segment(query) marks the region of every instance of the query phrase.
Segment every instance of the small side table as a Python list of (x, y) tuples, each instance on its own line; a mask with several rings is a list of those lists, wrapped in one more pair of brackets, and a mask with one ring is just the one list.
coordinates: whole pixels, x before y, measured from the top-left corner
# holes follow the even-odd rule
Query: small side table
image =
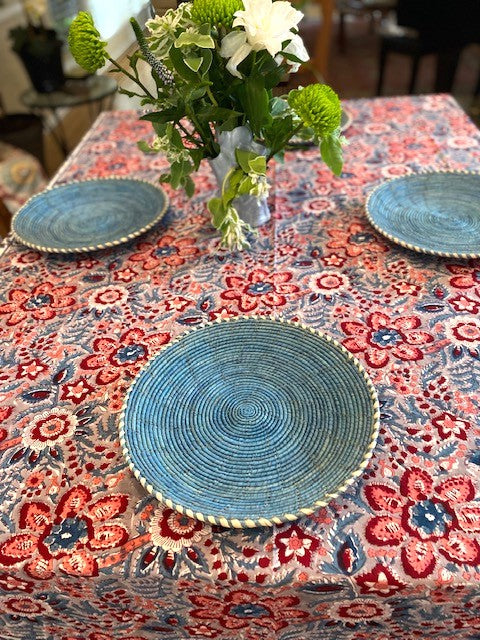
[[(62, 122), (58, 114), (59, 109), (72, 107), (87, 104), (91, 121), (106, 107), (111, 108), (114, 95), (117, 89), (117, 82), (111, 76), (94, 75), (80, 78), (67, 78), (62, 88), (50, 93), (38, 93), (32, 87), (21, 94), (20, 100), (31, 112), (36, 113), (46, 111), (51, 114), (55, 126), (51, 132), (66, 158), (69, 150), (65, 131)], [(107, 104), (104, 102), (109, 99)]]

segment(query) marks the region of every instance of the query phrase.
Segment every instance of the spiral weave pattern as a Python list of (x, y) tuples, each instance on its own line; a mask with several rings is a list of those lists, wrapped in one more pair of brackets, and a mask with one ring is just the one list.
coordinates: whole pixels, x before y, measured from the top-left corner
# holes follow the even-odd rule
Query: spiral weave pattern
[(370, 195), (367, 201), (367, 213), (372, 223), (379, 231), (390, 239), (404, 246), (421, 252), (454, 257), (480, 257), (480, 173), (439, 171), (403, 176), (389, 181), (376, 188)]
[(167, 196), (161, 188), (145, 181), (120, 178), (101, 179), (73, 182), (48, 189), (30, 199), (15, 215), (12, 222), (12, 229), (17, 238), (26, 245), (41, 250), (66, 253), (98, 249), (119, 244), (139, 235), (154, 225), (164, 214), (168, 204)]
[(187, 334), (167, 347), (147, 365), (130, 388), (121, 420), (121, 441), (132, 468), (145, 487), (169, 506), (193, 516), (228, 526), (252, 526), (292, 520), (324, 503), (355, 478), (366, 464), (374, 445), (378, 423), (378, 406), (374, 389), (366, 374), (351, 354), (329, 338), (300, 325), (262, 318), (241, 318), (233, 321), (210, 324)]

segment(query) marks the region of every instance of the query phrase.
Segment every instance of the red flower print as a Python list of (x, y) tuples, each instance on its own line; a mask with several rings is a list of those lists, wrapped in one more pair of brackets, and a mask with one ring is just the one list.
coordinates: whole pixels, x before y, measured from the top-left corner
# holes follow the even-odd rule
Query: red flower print
[(353, 222), (347, 230), (337, 229), (329, 229), (328, 233), (332, 239), (326, 245), (328, 248), (345, 250), (347, 256), (354, 257), (361, 255), (366, 252), (384, 253), (388, 251), (388, 246), (377, 237), (369, 228), (365, 228), (365, 225), (359, 222)]
[(7, 419), (11, 414), (13, 410), (13, 406), (8, 406), (10, 407), (0, 407), (0, 423), (6, 421)]
[(315, 538), (307, 534), (297, 525), (293, 525), (288, 529), (277, 534), (275, 538), (275, 544), (278, 549), (279, 561), (284, 564), (292, 560), (295, 560), (306, 567), (310, 566), (313, 553), (319, 547), (319, 541)]
[(128, 176), (141, 169), (141, 158), (133, 154), (124, 155), (116, 154), (110, 159), (103, 156), (98, 158), (88, 171), (85, 177), (91, 177), (98, 178), (112, 175), (123, 176)]
[(122, 494), (106, 495), (92, 503), (91, 490), (81, 484), (68, 490), (62, 497), (53, 512), (49, 504), (40, 501), (24, 503), (20, 511), (18, 527), (22, 532), (9, 537), (0, 544), (0, 565), (11, 566), (27, 561), (24, 568), (27, 574), (35, 579), (48, 579), (54, 575), (54, 560), (61, 570), (70, 576), (91, 576), (98, 575), (98, 564), (95, 553), (123, 545), (128, 538), (128, 532), (123, 525), (107, 522), (125, 512), (128, 501), (127, 496)]
[(80, 363), (80, 367), (86, 370), (98, 371), (95, 379), (97, 384), (106, 385), (115, 381), (124, 374), (134, 377), (153, 351), (168, 342), (170, 338), (170, 333), (159, 333), (146, 336), (144, 331), (140, 329), (131, 329), (116, 339), (107, 337), (96, 339), (93, 344), (93, 354), (86, 357)]
[(201, 624), (197, 625), (187, 625), (183, 628), (192, 636), (201, 636), (201, 638), (215, 638), (220, 635), (221, 631), (210, 626), (205, 624)]
[(121, 281), (127, 283), (131, 282), (137, 274), (137, 271), (128, 267), (118, 271), (113, 272), (113, 279), (116, 281)]
[(372, 545), (400, 547), (402, 565), (407, 574), (414, 578), (424, 578), (432, 573), (436, 565), (438, 552), (455, 564), (477, 565), (480, 560), (480, 546), (475, 537), (467, 535), (480, 532), (480, 507), (471, 503), (475, 494), (473, 485), (470, 479), (465, 477), (449, 477), (435, 486), (427, 471), (419, 469), (409, 469), (402, 475), (399, 492), (395, 487), (383, 484), (370, 484), (365, 487), (365, 496), (372, 509), (382, 514), (373, 517), (366, 525), (366, 538)]
[(71, 286), (55, 287), (49, 283), (44, 283), (34, 287), (30, 292), (23, 289), (14, 289), (10, 290), (8, 296), (9, 302), (0, 305), (0, 314), (8, 314), (7, 326), (15, 325), (29, 317), (35, 320), (50, 320), (59, 313), (66, 310), (75, 303), (75, 299), (68, 295), (75, 291), (77, 287)]
[(150, 527), (151, 538), (154, 545), (170, 551), (179, 552), (185, 547), (189, 547), (198, 542), (206, 535), (203, 523), (171, 509), (159, 509), (154, 515), (151, 522)]
[(17, 616), (31, 618), (53, 615), (54, 613), (49, 604), (43, 600), (39, 600), (29, 596), (11, 596), (0, 597), (0, 613)]
[(398, 578), (394, 576), (391, 570), (379, 564), (369, 572), (356, 577), (356, 581), (360, 586), (360, 592), (363, 594), (377, 595), (383, 597), (387, 597), (395, 595), (406, 587), (405, 583), (401, 582)]
[(61, 400), (69, 400), (75, 404), (80, 404), (91, 393), (96, 389), (90, 385), (89, 385), (85, 378), (81, 376), (81, 378), (63, 385), (62, 389)]
[(278, 596), (274, 598), (263, 598), (256, 593), (245, 590), (236, 590), (227, 594), (225, 598), (201, 595), (193, 595), (188, 597), (197, 608), (190, 612), (191, 617), (206, 620), (217, 620), (221, 627), (228, 629), (240, 629), (248, 627), (252, 624), (274, 631), (284, 628), (291, 622), (308, 617), (308, 611), (290, 608), (299, 604), (299, 598), (295, 596)]
[(470, 423), (455, 416), (445, 412), (432, 420), (432, 424), (438, 429), (438, 432), (442, 439), (447, 439), (451, 437), (455, 437), (462, 440), (467, 440), (467, 431), (470, 427)]
[(464, 289), (476, 286), (480, 284), (480, 261), (476, 260), (471, 260), (466, 264), (457, 264), (447, 265), (447, 269), (453, 274), (455, 274), (453, 278), (450, 278), (450, 284), (456, 288)]
[(236, 300), (240, 311), (246, 312), (255, 310), (262, 303), (269, 307), (278, 307), (286, 304), (288, 295), (299, 292), (299, 287), (290, 283), (292, 276), (292, 272), (284, 272), (270, 273), (263, 269), (256, 269), (249, 273), (247, 277), (241, 276), (226, 276), (226, 283), (227, 289), (221, 293), (221, 298), (225, 300)]
[(454, 309), (456, 311), (460, 313), (463, 312), (469, 312), (473, 314), (479, 313), (480, 306), (480, 302), (472, 299), (467, 296), (463, 295), (459, 295), (455, 298), (450, 298), (448, 301)]
[(147, 242), (142, 242), (137, 245), (139, 252), (134, 254), (130, 257), (130, 261), (142, 263), (143, 270), (149, 270), (154, 269), (160, 266), (166, 266), (176, 267), (184, 264), (188, 258), (195, 255), (199, 252), (198, 248), (194, 246), (196, 240), (192, 238), (176, 238), (170, 235), (164, 235), (154, 244)]
[(480, 345), (480, 320), (475, 317), (462, 316), (460, 317), (454, 317), (447, 321), (445, 328), (445, 332), (448, 338), (456, 345), (470, 348)]
[(46, 448), (50, 448), (72, 437), (78, 424), (78, 420), (76, 416), (62, 408), (56, 407), (43, 412), (37, 415), (27, 424), (22, 433), (22, 441), (24, 446), (36, 451), (41, 451)]
[(334, 293), (339, 293), (348, 288), (349, 280), (347, 276), (339, 272), (333, 271), (324, 271), (310, 277), (309, 285), (312, 292), (327, 295)]
[(0, 588), (5, 591), (22, 591), (26, 593), (32, 593), (34, 585), (34, 583), (30, 581), (26, 581), (11, 575), (4, 573), (0, 575)]
[(403, 361), (415, 361), (423, 358), (422, 351), (416, 346), (433, 342), (433, 336), (426, 332), (417, 330), (421, 323), (420, 319), (415, 316), (408, 316), (391, 319), (385, 314), (379, 312), (375, 312), (368, 317), (366, 324), (357, 321), (341, 323), (342, 329), (349, 337), (343, 341), (343, 345), (352, 353), (364, 352), (366, 363), (375, 368), (380, 368), (386, 365), (390, 359), (390, 354)]
[(88, 302), (89, 307), (99, 310), (102, 310), (126, 303), (128, 298), (128, 291), (125, 287), (118, 285), (106, 285), (95, 290), (89, 295)]
[(371, 622), (375, 623), (389, 619), (392, 614), (391, 606), (386, 603), (371, 599), (358, 598), (350, 601), (345, 601), (334, 604), (329, 610), (329, 616), (334, 619), (343, 619), (347, 626), (353, 626), (357, 623)]
[(17, 372), (17, 379), (24, 378), (31, 380), (33, 380), (46, 371), (48, 371), (48, 366), (43, 363), (37, 358), (33, 358), (22, 363), (18, 365)]

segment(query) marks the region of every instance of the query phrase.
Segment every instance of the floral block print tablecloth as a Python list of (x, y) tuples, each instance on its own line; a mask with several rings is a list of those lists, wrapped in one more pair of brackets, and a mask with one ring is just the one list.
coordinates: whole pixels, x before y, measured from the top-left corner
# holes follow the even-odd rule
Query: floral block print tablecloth
[[(480, 133), (450, 96), (436, 95), (351, 101), (345, 104), (352, 118), (343, 176), (335, 179), (320, 161), (316, 150), (289, 153), (286, 162), (271, 170), (273, 220), (264, 226), (248, 252), (230, 254), (220, 249), (204, 203), (216, 187), (208, 165), (196, 176), (197, 194), (191, 201), (174, 192), (166, 219), (146, 235), (114, 249), (73, 256), (43, 255), (8, 239), (0, 265), (0, 453), (0, 638), (34, 640), (177, 640), (187, 638), (229, 640), (373, 640), (428, 638), (480, 639), (480, 506), (479, 497), (480, 261), (439, 258), (404, 250), (379, 236), (366, 220), (363, 202), (372, 188), (388, 178), (427, 169), (480, 169)], [(281, 315), (329, 333), (362, 360), (378, 391), (382, 409), (379, 443), (361, 479), (342, 496), (305, 519), (271, 528), (236, 531), (205, 525), (163, 507), (131, 476), (120, 451), (117, 427), (124, 394), (144, 362), (177, 335), (207, 320), (251, 313)], [(114, 175), (138, 176), (155, 182), (166, 161), (137, 151), (136, 140), (150, 136), (150, 125), (139, 121), (135, 112), (104, 112), (57, 175), (55, 182)]]

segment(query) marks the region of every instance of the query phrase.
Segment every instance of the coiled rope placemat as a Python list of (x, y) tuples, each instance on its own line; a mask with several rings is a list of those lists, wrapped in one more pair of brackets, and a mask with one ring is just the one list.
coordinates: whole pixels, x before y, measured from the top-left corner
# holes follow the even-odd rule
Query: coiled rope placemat
[(185, 334), (168, 345), (143, 368), (129, 389), (120, 419), (120, 438), (124, 453), (133, 472), (147, 490), (168, 506), (197, 519), (224, 526), (241, 527), (268, 526), (301, 517), (328, 503), (358, 477), (370, 458), (378, 433), (379, 407), (375, 389), (361, 365), (346, 349), (329, 337), (298, 323), (259, 317), (243, 317), (211, 323)]
[(392, 179), (376, 187), (369, 196), (366, 203), (367, 216), (374, 227), (389, 239), (401, 245), (419, 252), (448, 257), (465, 258), (480, 257), (480, 173), (455, 171), (439, 171), (412, 174)]
[(149, 229), (163, 217), (168, 205), (168, 197), (162, 188), (143, 180), (116, 177), (80, 181), (76, 181), (49, 188), (29, 199), (15, 215), (12, 220), (12, 230), (15, 237), (25, 245), (43, 251), (65, 253), (90, 251), (118, 245), (140, 235)]

